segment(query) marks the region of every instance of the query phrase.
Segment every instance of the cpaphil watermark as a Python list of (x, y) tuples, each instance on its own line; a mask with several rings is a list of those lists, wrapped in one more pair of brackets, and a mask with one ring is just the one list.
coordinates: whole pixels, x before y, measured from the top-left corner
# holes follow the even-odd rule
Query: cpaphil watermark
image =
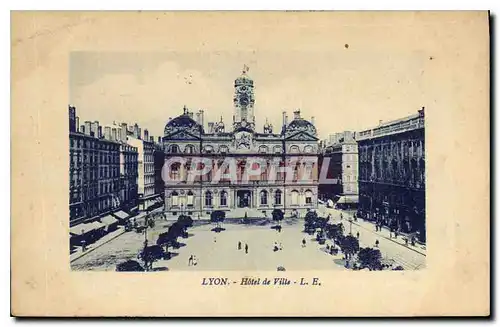
[(321, 169), (318, 168), (318, 158), (314, 157), (292, 157), (284, 161), (280, 158), (271, 158), (250, 156), (243, 159), (242, 158), (226, 157), (223, 159), (217, 159), (205, 157), (171, 157), (166, 160), (162, 170), (162, 178), (166, 185), (191, 184), (195, 184), (201, 182), (215, 184), (226, 182), (233, 184), (247, 184), (253, 181), (265, 181), (269, 183), (283, 182), (290, 183), (308, 183), (331, 184), (337, 183), (337, 179), (327, 177), (330, 158), (324, 158)]

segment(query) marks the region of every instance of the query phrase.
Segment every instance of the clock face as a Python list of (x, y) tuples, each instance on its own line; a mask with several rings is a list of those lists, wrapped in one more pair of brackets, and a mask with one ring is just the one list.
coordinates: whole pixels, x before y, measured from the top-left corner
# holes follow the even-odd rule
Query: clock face
[(248, 105), (249, 101), (248, 102), (248, 97), (244, 96), (243, 96), (241, 97), (240, 98), (239, 103), (244, 106)]

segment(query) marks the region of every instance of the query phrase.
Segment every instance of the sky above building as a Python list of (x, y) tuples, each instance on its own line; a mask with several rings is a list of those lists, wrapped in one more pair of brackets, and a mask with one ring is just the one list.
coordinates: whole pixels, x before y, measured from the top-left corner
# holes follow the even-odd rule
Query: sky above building
[(244, 65), (249, 67), (248, 76), (254, 80), (255, 90), (255, 111), (257, 131), (261, 132), (267, 117), (275, 132), (279, 132), (282, 124), (282, 111), (287, 110), (290, 122), (296, 109), (300, 109), (302, 117), (309, 120), (314, 116), (320, 139), (325, 139), (330, 134), (346, 130), (357, 131), (375, 126), (381, 121), (396, 119), (416, 113), (422, 106), (426, 106), (425, 89), (426, 81), (425, 66), (429, 64), (429, 55), (417, 51), (391, 52), (379, 48), (370, 50), (361, 44), (345, 45), (329, 52), (300, 51), (258, 52), (72, 52), (70, 59), (70, 104), (75, 105), (82, 124), (85, 120), (97, 120), (104, 124), (109, 124), (115, 121), (139, 124), (143, 130), (148, 128), (150, 135), (161, 136), (168, 120), (181, 114), (184, 105), (195, 112), (202, 108), (205, 112), (205, 124), (210, 121), (219, 121), (222, 115), (227, 130), (232, 128), (234, 81), (241, 73)]

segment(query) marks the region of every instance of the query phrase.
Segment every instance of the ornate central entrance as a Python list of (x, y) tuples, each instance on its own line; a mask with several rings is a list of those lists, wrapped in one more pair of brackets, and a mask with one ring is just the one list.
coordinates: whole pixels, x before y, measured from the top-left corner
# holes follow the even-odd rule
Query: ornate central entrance
[(237, 206), (240, 208), (246, 207), (250, 207), (251, 201), (251, 191), (247, 190), (238, 190), (236, 194), (237, 196)]

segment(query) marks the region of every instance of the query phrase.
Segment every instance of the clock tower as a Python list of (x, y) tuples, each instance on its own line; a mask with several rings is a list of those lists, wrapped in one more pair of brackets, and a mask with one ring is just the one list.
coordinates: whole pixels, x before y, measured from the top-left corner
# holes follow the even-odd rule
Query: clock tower
[(235, 90), (233, 100), (235, 111), (233, 118), (233, 129), (245, 128), (254, 130), (255, 126), (254, 107), (254, 84), (252, 79), (248, 77), (247, 73), (249, 68), (245, 65), (241, 76), (236, 79), (234, 84)]

